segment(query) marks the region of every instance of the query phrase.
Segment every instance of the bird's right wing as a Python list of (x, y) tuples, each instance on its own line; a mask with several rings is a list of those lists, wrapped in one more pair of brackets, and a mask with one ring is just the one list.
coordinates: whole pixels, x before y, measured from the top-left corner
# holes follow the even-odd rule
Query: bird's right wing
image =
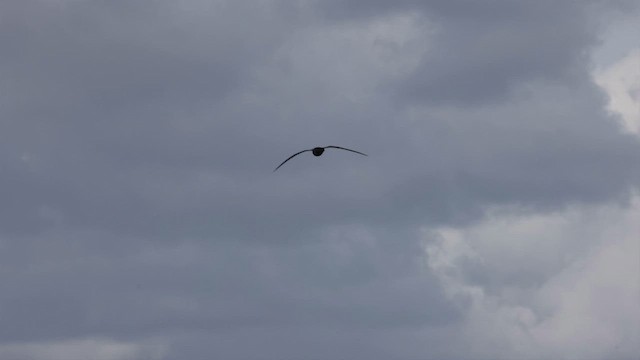
[(340, 149), (356, 153), (362, 155), (366, 156), (368, 155), (361, 152), (354, 150), (338, 146), (326, 146), (326, 148), (333, 148)]
[(276, 171), (283, 165), (288, 161), (292, 159), (294, 157), (302, 153), (309, 151), (313, 150), (312, 149), (308, 149), (299, 152), (291, 156), (284, 161), (276, 168), (275, 168), (274, 172)]

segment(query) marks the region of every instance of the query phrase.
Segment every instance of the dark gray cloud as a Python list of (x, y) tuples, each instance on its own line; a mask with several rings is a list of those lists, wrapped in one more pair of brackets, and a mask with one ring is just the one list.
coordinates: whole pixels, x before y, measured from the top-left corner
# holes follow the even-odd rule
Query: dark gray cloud
[[(588, 76), (588, 52), (598, 39), (591, 4), (573, 1), (524, 3), (504, 2), (340, 2), (126, 1), (10, 1), (0, 4), (1, 89), (0, 108), (0, 344), (55, 341), (100, 336), (134, 342), (159, 337), (170, 348), (167, 358), (199, 359), (214, 354), (226, 358), (391, 358), (458, 357), (457, 343), (442, 341), (464, 317), (466, 306), (449, 302), (437, 278), (424, 266), (421, 227), (463, 226), (482, 220), (486, 209), (501, 205), (540, 213), (573, 205), (624, 202), (640, 183), (640, 141), (621, 132), (613, 116), (604, 112), (605, 97)], [(300, 156), (275, 173), (271, 170), (290, 153), (316, 145), (343, 145), (370, 154), (367, 158), (329, 152), (321, 157)]]
[[(432, 24), (435, 34), (428, 44), (430, 51), (425, 55), (417, 69), (397, 84), (399, 88), (398, 101), (434, 105), (450, 103), (459, 106), (477, 105), (509, 100), (513, 90), (528, 81), (543, 79), (566, 83), (584, 78), (589, 57), (586, 51), (596, 40), (597, 26), (589, 19), (600, 2), (545, 1), (518, 3), (503, 0), (479, 2), (469, 1), (401, 1), (395, 2), (350, 0), (317, 2), (330, 18), (349, 20), (355, 17), (367, 17), (396, 12), (419, 12), (424, 19)], [(626, 8), (631, 6), (627, 1), (613, 2), (609, 6)], [(567, 16), (571, 17), (573, 21), (567, 21)]]

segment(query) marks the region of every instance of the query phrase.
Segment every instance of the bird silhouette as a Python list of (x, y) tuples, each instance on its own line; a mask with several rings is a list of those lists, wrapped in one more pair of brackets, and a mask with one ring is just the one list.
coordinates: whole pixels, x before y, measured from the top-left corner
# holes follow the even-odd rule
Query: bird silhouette
[(307, 149), (294, 154), (281, 163), (278, 167), (275, 168), (274, 172), (287, 162), (296, 156), (301, 154), (305, 152), (311, 151), (313, 155), (317, 157), (322, 155), (327, 148), (332, 148), (344, 150), (356, 153), (362, 155), (367, 156), (367, 155), (361, 152), (342, 147), (336, 146), (326, 146), (324, 147), (315, 147), (311, 149)]

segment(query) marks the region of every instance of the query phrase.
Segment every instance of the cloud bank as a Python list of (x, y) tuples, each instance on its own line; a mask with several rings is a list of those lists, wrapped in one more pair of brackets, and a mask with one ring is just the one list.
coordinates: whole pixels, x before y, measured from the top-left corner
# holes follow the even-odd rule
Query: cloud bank
[[(198, 359), (349, 358), (354, 359), (631, 358), (638, 353), (637, 261), (630, 257), (637, 245), (637, 193), (640, 182), (640, 140), (625, 128), (620, 114), (608, 110), (609, 96), (592, 80), (592, 54), (606, 28), (609, 13), (638, 11), (631, 2), (394, 1), (183, 1), (28, 1), (4, 1), (0, 7), (2, 97), (0, 114), (0, 356), (18, 359), (80, 359), (92, 354), (101, 359)], [(367, 159), (336, 153), (298, 158), (274, 174), (271, 170), (287, 155), (312, 146), (341, 145), (369, 153)], [(600, 77), (602, 85), (633, 69), (622, 62)], [(636, 96), (621, 97), (622, 89), (610, 96), (632, 110)]]

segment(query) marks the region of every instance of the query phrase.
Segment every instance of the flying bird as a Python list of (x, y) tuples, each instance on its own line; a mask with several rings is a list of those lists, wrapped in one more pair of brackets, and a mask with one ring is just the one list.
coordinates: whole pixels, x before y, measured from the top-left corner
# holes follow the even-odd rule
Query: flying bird
[(307, 149), (294, 154), (281, 163), (274, 171), (274, 172), (277, 170), (288, 161), (295, 157), (296, 156), (305, 152), (311, 151), (313, 155), (317, 157), (322, 155), (327, 148), (332, 148), (344, 150), (356, 153), (364, 156), (368, 156), (367, 155), (361, 152), (342, 147), (336, 146), (326, 146), (324, 147), (315, 147), (311, 149)]

